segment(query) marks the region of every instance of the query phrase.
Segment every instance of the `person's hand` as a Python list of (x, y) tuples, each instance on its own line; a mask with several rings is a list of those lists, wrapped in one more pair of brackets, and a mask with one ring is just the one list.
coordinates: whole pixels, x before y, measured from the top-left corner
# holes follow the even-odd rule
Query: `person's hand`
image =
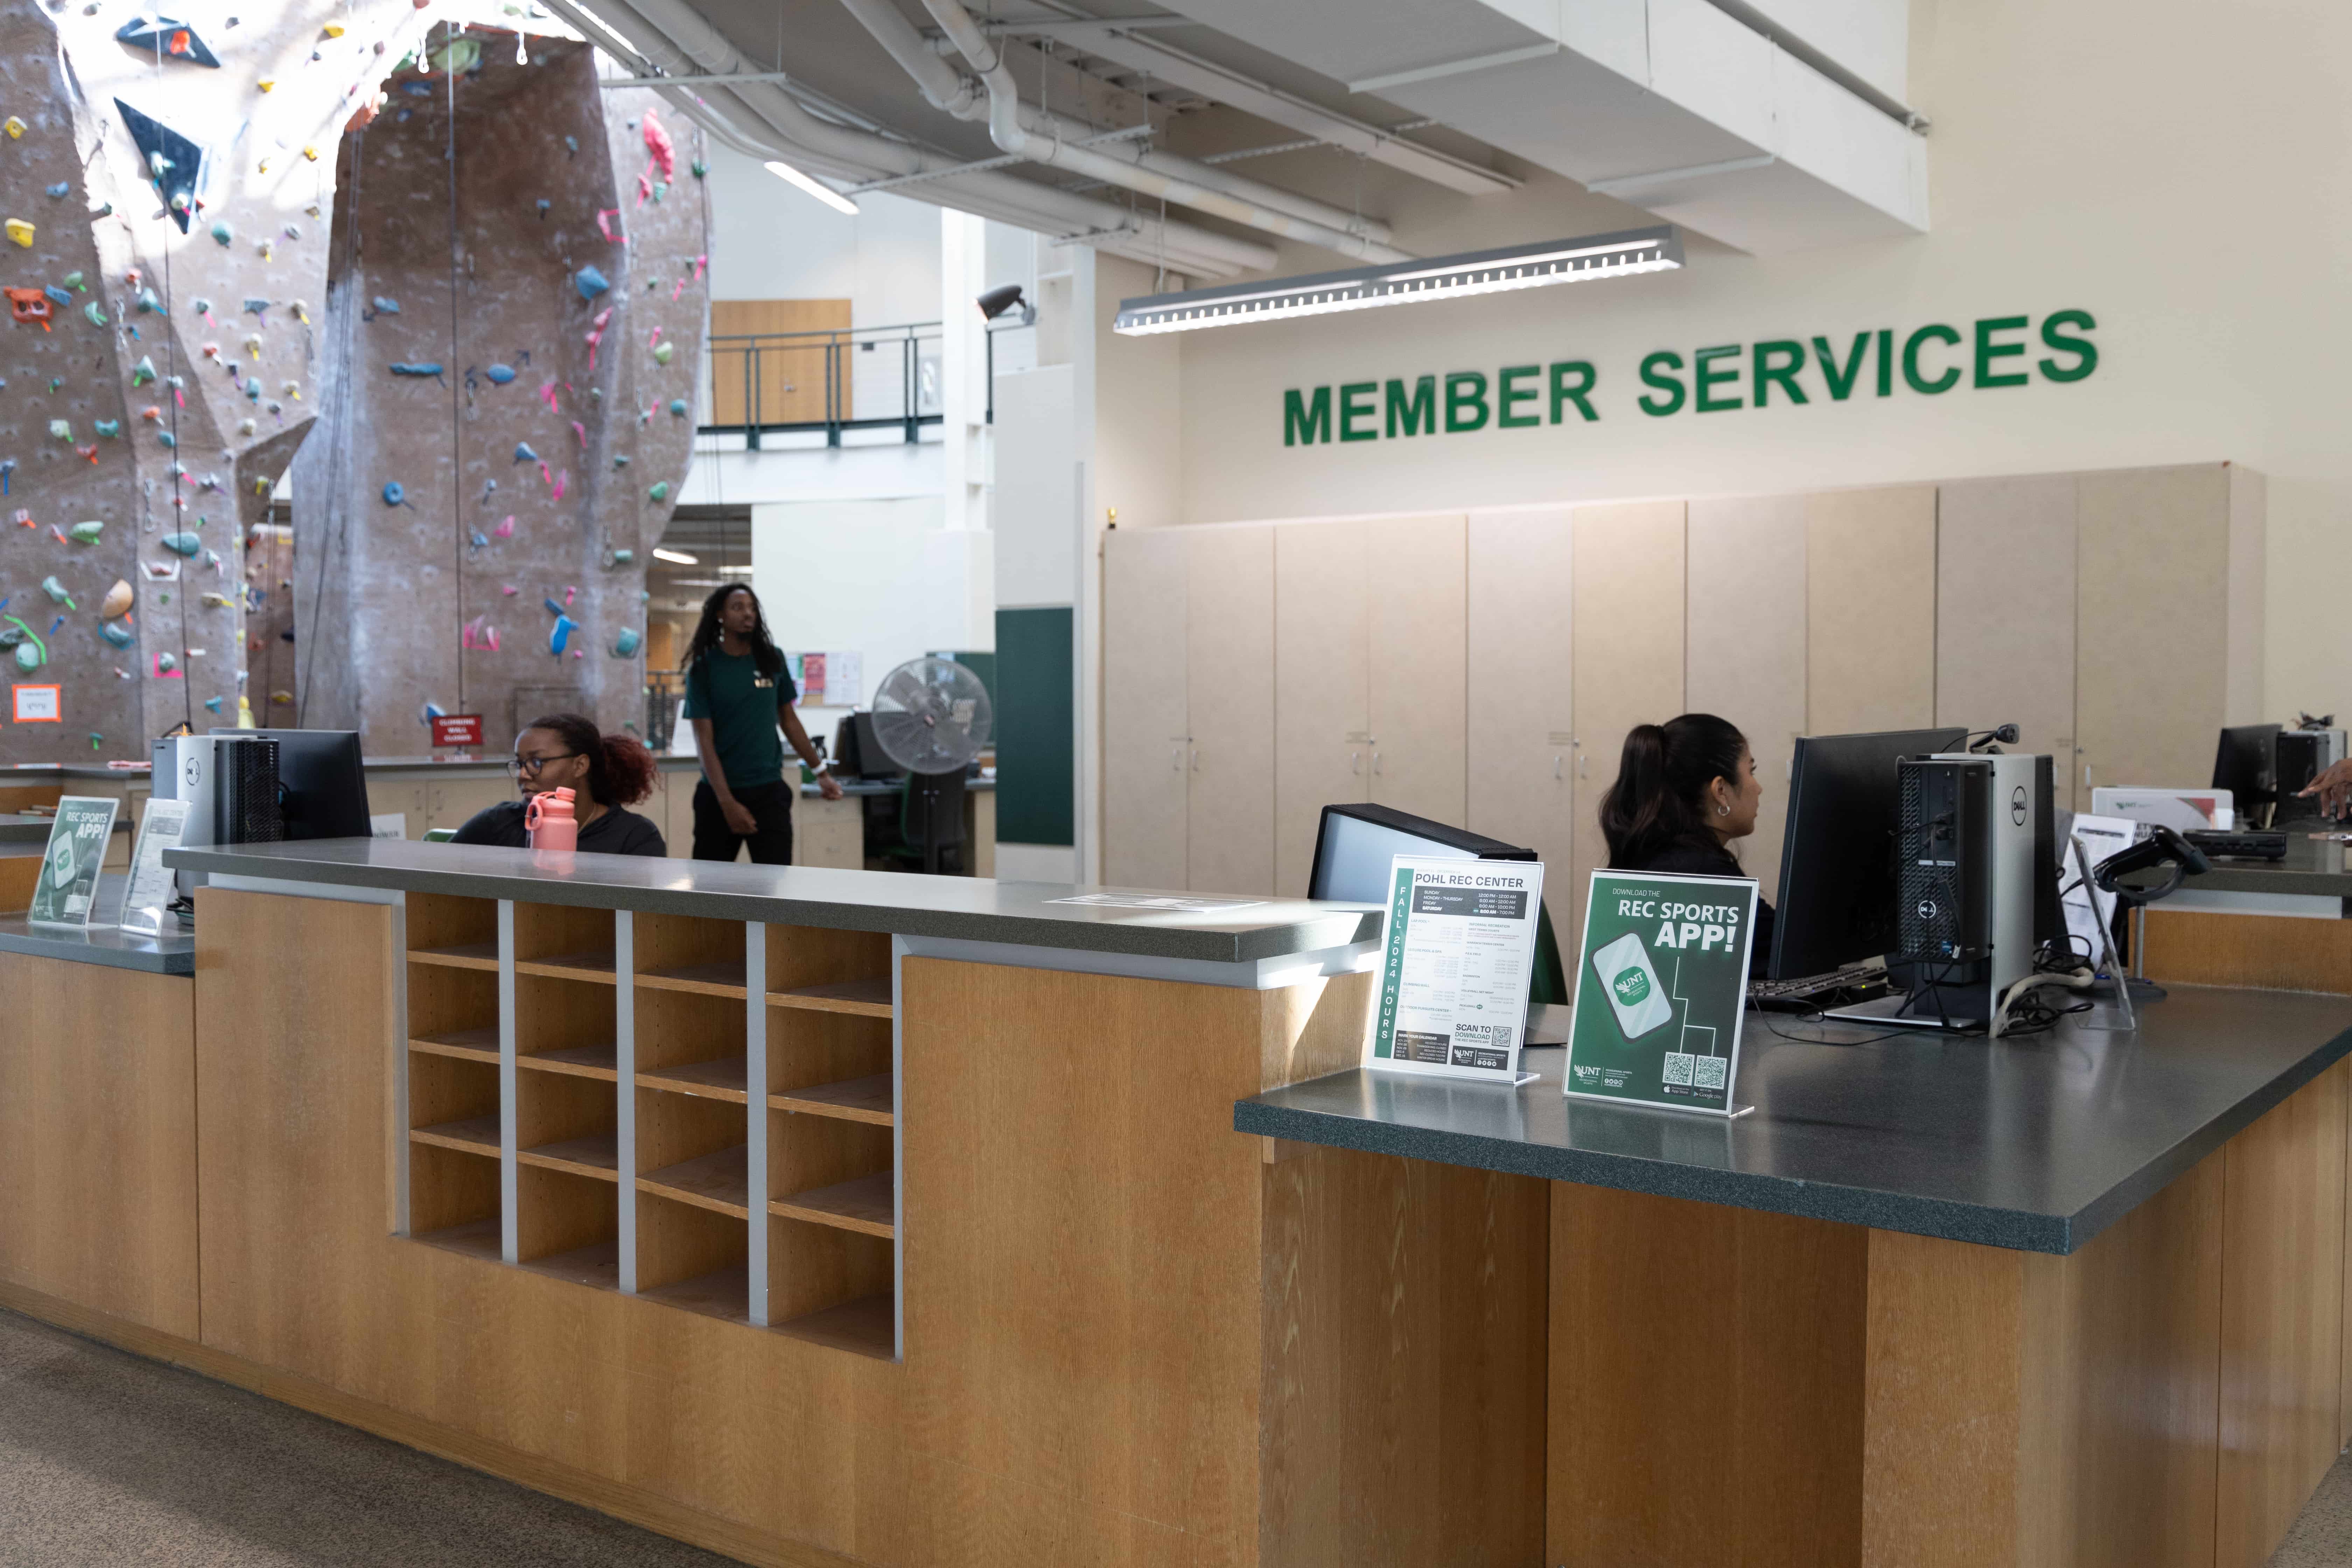
[(2352, 759), (2333, 763), (2298, 793), (2298, 797), (2319, 796), (2323, 814), (2330, 817), (2341, 817), (2352, 803)]
[(820, 772), (815, 778), (823, 799), (831, 801), (842, 799), (845, 792), (838, 781), (828, 772)]
[(722, 811), (730, 830), (739, 835), (750, 837), (758, 831), (758, 822), (753, 813), (739, 800), (731, 799), (722, 804)]

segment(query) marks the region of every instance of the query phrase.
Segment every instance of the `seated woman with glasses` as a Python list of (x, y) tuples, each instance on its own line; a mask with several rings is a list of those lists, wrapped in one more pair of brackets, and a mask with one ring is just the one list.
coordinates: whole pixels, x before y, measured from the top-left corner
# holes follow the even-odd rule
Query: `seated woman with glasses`
[(560, 787), (573, 790), (580, 852), (663, 857), (667, 851), (662, 834), (649, 819), (624, 808), (650, 795), (656, 781), (656, 763), (647, 749), (632, 736), (601, 734), (593, 719), (566, 712), (535, 719), (518, 737), (509, 772), (517, 781), (523, 799), (490, 806), (470, 818), (455, 835), (454, 843), (525, 847), (524, 818), (528, 797)]

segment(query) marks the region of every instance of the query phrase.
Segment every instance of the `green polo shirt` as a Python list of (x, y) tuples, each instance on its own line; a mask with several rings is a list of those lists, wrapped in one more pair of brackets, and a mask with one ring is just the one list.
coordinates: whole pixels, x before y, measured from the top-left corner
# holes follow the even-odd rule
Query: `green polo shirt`
[(779, 729), (780, 705), (796, 700), (797, 689), (788, 673), (781, 670), (772, 679), (761, 676), (753, 655), (733, 656), (712, 647), (688, 670), (684, 718), (711, 720), (716, 753), (730, 791), (781, 783), (784, 750)]

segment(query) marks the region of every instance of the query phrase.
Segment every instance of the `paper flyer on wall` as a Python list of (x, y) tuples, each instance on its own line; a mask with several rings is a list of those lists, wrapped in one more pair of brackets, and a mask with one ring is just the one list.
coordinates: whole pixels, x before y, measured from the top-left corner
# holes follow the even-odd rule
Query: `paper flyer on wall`
[(90, 919), (99, 876), (109, 847), (118, 802), (110, 798), (63, 796), (57, 804), (56, 816), (26, 919), (33, 924), (86, 926)]
[(1564, 1089), (1567, 1095), (1723, 1115), (1742, 1113), (1733, 1102), (1759, 885), (1755, 879), (1603, 870), (1591, 874)]
[(162, 934), (169, 908), (177, 896), (175, 873), (161, 861), (163, 851), (178, 847), (190, 805), (185, 801), (150, 799), (141, 822), (120, 924), (121, 930), (148, 936)]
[(1389, 919), (1379, 1008), (1362, 1061), (1369, 1068), (1513, 1084), (1518, 1080), (1544, 868), (1537, 862), (1471, 860), (1398, 856), (1391, 862)]

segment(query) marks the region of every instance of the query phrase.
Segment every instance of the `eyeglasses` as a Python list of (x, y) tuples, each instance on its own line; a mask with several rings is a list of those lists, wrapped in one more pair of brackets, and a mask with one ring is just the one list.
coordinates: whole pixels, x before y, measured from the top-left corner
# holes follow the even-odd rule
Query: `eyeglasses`
[(520, 778), (527, 774), (536, 778), (547, 763), (577, 757), (581, 753), (562, 753), (551, 756), (535, 756), (514, 758), (505, 765), (510, 777)]

